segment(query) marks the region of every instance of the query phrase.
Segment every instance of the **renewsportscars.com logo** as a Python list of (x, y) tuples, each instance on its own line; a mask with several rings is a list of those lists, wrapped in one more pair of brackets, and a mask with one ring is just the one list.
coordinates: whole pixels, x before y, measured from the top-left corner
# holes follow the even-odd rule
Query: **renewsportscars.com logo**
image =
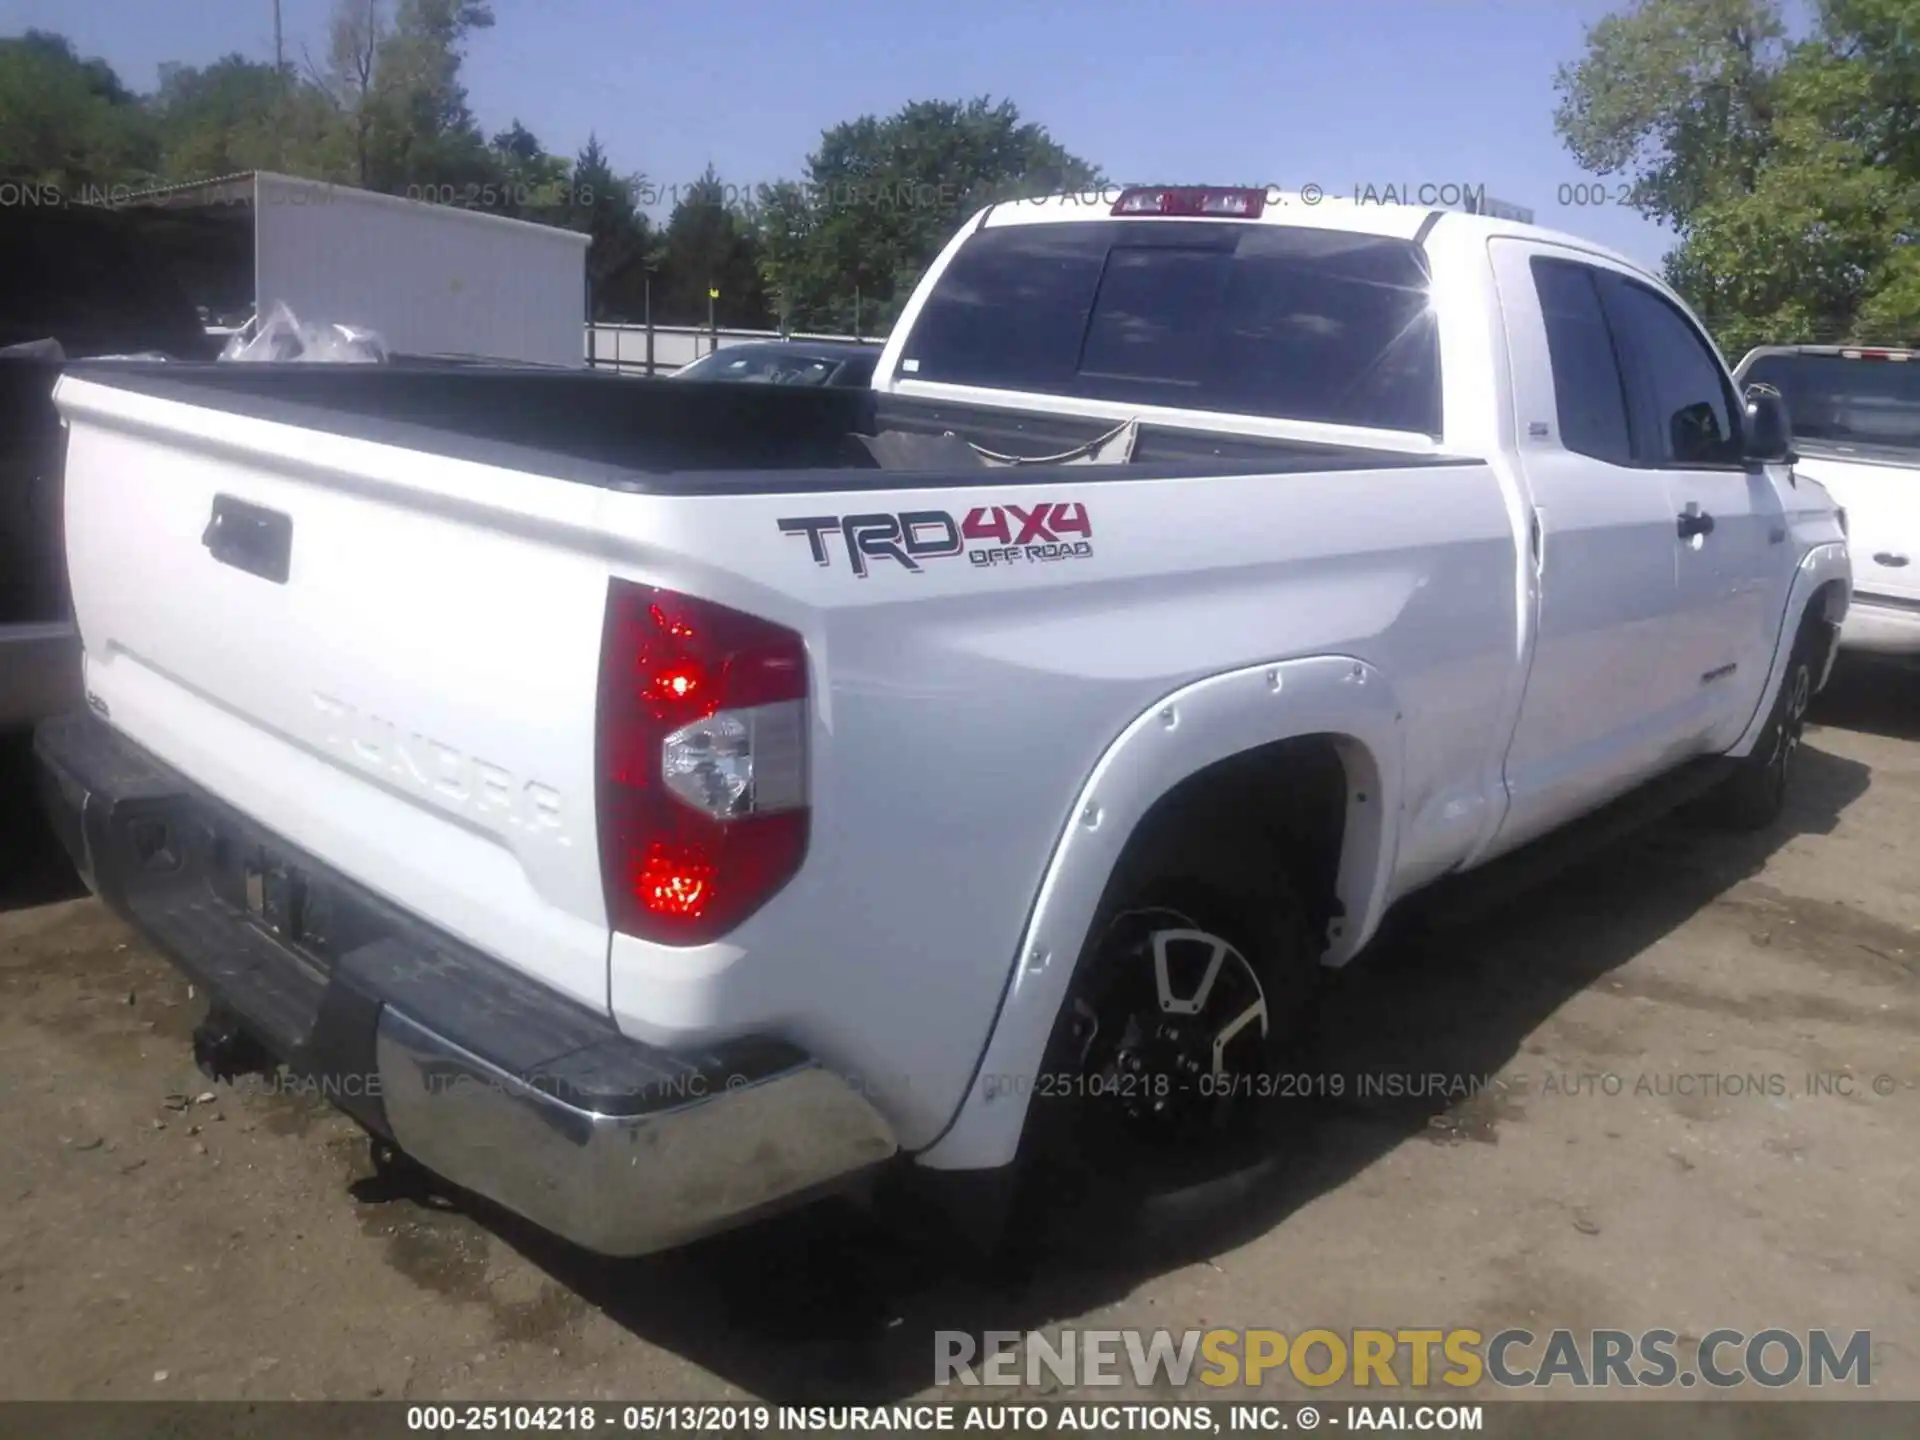
[(1672, 1330), (1554, 1330), (1542, 1335), (1514, 1327), (1489, 1334), (1474, 1329), (1308, 1329), (1291, 1333), (1272, 1329), (1136, 1330), (988, 1331), (978, 1339), (964, 1331), (934, 1331), (935, 1386), (1132, 1385), (1141, 1390), (1182, 1389), (1193, 1383), (1218, 1389), (1290, 1382), (1308, 1387), (1469, 1388), (1488, 1382), (1500, 1388), (1630, 1389), (1871, 1386), (1873, 1349), (1871, 1332), (1714, 1329), (1695, 1341)]
[(873, 561), (896, 563), (911, 573), (922, 573), (925, 562), (965, 555), (976, 568), (1091, 557), (1092, 528), (1084, 503), (1042, 501), (1028, 505), (975, 506), (958, 520), (948, 511), (934, 510), (784, 518), (777, 521), (782, 534), (806, 537), (815, 564), (830, 567), (837, 545), (829, 546), (829, 536), (839, 536), (854, 576), (868, 579)]

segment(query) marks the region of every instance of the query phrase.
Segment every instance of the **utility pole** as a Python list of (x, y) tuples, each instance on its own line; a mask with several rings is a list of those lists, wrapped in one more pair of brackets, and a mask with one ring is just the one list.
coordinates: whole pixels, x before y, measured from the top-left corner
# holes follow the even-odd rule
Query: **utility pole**
[(655, 332), (651, 308), (651, 284), (654, 273), (654, 267), (649, 263), (644, 270), (644, 319), (646, 330), (646, 375), (651, 378), (655, 373)]
[(277, 163), (281, 169), (285, 170), (286, 90), (286, 80), (281, 0), (273, 0), (274, 47), (276, 78), (276, 107), (278, 111), (278, 123), (276, 127), (276, 147)]

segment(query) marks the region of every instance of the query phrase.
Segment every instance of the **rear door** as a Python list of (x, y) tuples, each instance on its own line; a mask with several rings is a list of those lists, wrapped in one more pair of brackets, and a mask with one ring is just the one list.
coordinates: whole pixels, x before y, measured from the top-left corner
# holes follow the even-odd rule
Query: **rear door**
[(1491, 244), (1515, 390), (1518, 451), (1534, 509), (1536, 637), (1520, 715), (1505, 763), (1510, 811), (1490, 853), (1504, 851), (1604, 802), (1661, 768), (1691, 727), (1697, 687), (1676, 654), (1679, 599), (1674, 514), (1665, 476), (1638, 463), (1626, 389), (1599, 291), (1601, 271), (1581, 253), (1527, 241), (1500, 239)]
[(1648, 284), (1611, 269), (1599, 275), (1601, 293), (1628, 383), (1639, 463), (1665, 478), (1671, 507), (1679, 595), (1673, 640), (1676, 682), (1691, 682), (1698, 702), (1690, 729), (1704, 750), (1723, 749), (1747, 727), (1767, 677), (1796, 564), (1779, 487), (1786, 478), (1744, 460), (1744, 408), (1713, 345), (1679, 306)]

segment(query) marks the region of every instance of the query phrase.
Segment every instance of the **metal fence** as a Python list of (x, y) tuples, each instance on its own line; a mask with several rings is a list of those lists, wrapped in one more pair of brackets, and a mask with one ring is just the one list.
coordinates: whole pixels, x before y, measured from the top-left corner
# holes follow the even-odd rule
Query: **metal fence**
[(611, 323), (596, 323), (585, 326), (585, 358), (590, 367), (637, 375), (667, 375), (720, 348), (742, 343), (787, 340), (863, 344), (877, 349), (884, 344), (884, 338), (796, 332), (786, 336), (777, 331)]

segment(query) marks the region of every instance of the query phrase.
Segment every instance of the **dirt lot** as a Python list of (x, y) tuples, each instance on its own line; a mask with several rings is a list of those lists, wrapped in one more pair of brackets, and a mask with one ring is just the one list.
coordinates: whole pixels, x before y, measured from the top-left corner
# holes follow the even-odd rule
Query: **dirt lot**
[[(1920, 684), (1844, 670), (1817, 715), (1788, 822), (1771, 835), (1733, 840), (1670, 821), (1474, 926), (1374, 957), (1346, 977), (1328, 1015), (1328, 1063), (1343, 1072), (1499, 1076), (1472, 1099), (1349, 1097), (1319, 1113), (1281, 1187), (1252, 1206), (1240, 1232), (1190, 1236), (1181, 1259), (1050, 1265), (1020, 1283), (987, 1277), (844, 1206), (823, 1207), (663, 1258), (624, 1264), (585, 1258), (511, 1225), (380, 1193), (357, 1132), (325, 1109), (260, 1088), (205, 1085), (185, 1046), (198, 1007), (182, 983), (120, 924), (53, 874), (16, 878), (0, 920), (0, 1397), (894, 1399), (931, 1390), (934, 1329), (1239, 1326), (1666, 1327), (1695, 1338), (1716, 1326), (1871, 1329), (1878, 1395), (1920, 1399), (1920, 1235), (1913, 1184), (1920, 1139)], [(1810, 1093), (1809, 1077), (1839, 1074), (1853, 1093)]]

